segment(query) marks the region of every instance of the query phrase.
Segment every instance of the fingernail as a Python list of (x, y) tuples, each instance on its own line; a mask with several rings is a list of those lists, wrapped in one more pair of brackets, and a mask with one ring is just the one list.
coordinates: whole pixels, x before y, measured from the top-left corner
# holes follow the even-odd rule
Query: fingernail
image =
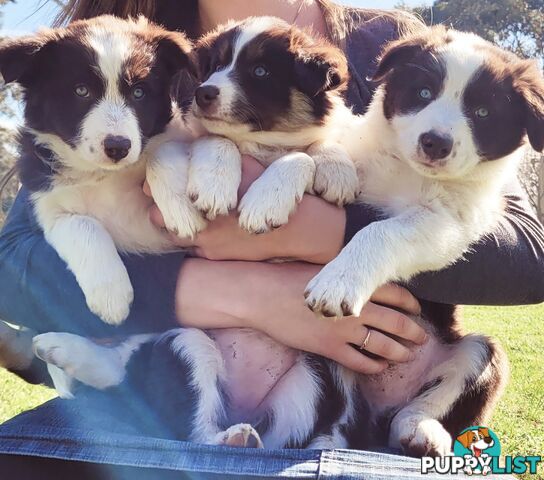
[(430, 337), (430, 335), (429, 334), (425, 334), (423, 341), (423, 343), (427, 343)]

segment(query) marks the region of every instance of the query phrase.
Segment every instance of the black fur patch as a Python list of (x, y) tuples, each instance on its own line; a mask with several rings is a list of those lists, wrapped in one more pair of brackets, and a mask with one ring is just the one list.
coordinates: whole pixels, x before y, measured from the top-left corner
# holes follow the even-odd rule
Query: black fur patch
[(19, 137), (20, 153), (17, 162), (17, 168), (21, 182), (30, 192), (48, 191), (55, 174), (61, 167), (53, 152), (42, 146), (37, 146), (33, 135), (28, 133), (21, 133)]
[[(483, 66), (474, 76), (466, 88), (463, 95), (463, 110), (470, 122), (473, 137), (478, 148), (479, 154), (487, 160), (493, 160), (504, 157), (519, 148), (523, 142), (526, 128), (525, 115), (526, 109), (524, 100), (514, 89), (512, 75), (504, 75), (503, 69), (492, 64)], [(480, 118), (475, 114), (480, 107), (489, 110), (489, 115), (484, 118)]]
[[(385, 86), (385, 96), (383, 105), (385, 118), (390, 119), (394, 116), (415, 113), (422, 110), (434, 99), (439, 96), (443, 89), (446, 73), (444, 65), (436, 56), (429, 52), (416, 52), (412, 58), (395, 65), (395, 67), (387, 78)], [(431, 90), (432, 98), (428, 100), (421, 97), (420, 92), (424, 88)]]

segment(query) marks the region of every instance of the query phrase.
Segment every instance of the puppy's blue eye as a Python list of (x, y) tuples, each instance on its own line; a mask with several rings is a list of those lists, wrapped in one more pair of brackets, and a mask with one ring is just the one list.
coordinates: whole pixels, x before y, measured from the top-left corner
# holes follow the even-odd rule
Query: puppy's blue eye
[(253, 71), (253, 75), (257, 78), (263, 78), (267, 77), (270, 73), (264, 66), (260, 65), (258, 66), (256, 66)]
[(490, 113), (488, 109), (485, 107), (479, 107), (479, 108), (475, 110), (475, 115), (479, 118), (481, 119), (486, 118), (488, 117)]
[(132, 93), (132, 95), (137, 101), (145, 96), (145, 91), (143, 87), (140, 86), (138, 87), (133, 88)]
[(85, 85), (84, 85), (80, 84), (82, 85), (77, 85), (74, 90), (75, 94), (81, 97), (86, 98), (84, 97), (89, 97), (90, 93), (88, 87)]
[(428, 88), (421, 88), (418, 93), (421, 98), (425, 100), (431, 100), (433, 96), (432, 91)]

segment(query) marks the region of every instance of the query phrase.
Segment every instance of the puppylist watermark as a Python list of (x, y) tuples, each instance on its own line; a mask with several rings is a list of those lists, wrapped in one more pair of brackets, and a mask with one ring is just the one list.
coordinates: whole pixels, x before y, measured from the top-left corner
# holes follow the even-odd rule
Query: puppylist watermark
[(501, 449), (500, 441), (494, 432), (487, 427), (473, 426), (462, 431), (455, 439), (453, 455), (441, 457), (422, 457), (421, 462), (421, 473), (455, 474), (462, 473), (470, 475), (507, 474), (536, 474), (538, 465), (542, 460), (541, 456), (532, 455), (522, 456), (508, 456), (500, 457)]

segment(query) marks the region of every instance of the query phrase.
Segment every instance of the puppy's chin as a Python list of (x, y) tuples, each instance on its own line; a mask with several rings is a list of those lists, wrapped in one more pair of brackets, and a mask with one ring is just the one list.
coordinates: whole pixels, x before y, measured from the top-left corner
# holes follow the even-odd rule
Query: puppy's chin
[(470, 165), (465, 165), (448, 157), (448, 158), (432, 162), (423, 156), (417, 153), (410, 156), (404, 156), (409, 166), (420, 175), (427, 178), (438, 180), (458, 180), (468, 176), (473, 169)]

